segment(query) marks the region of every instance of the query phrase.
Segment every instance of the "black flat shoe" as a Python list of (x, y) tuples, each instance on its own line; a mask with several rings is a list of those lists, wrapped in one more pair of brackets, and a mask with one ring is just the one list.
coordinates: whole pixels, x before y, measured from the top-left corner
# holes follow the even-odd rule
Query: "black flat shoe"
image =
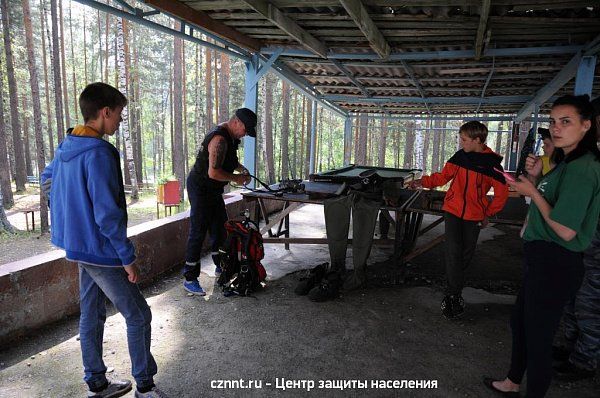
[(502, 396), (515, 398), (520, 397), (520, 393), (518, 392), (508, 392), (502, 391), (496, 388), (492, 383), (495, 381), (500, 381), (493, 378), (488, 377), (484, 377), (483, 382), (486, 387), (491, 390)]

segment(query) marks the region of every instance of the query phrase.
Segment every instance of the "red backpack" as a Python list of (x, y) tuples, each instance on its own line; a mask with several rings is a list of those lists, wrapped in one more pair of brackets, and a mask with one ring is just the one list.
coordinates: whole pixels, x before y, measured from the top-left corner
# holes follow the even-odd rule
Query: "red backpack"
[(266, 277), (266, 272), (260, 261), (264, 258), (264, 253), (263, 240), (256, 223), (247, 218), (242, 221), (231, 220), (226, 222), (225, 227), (227, 232), (227, 236), (223, 249), (220, 249), (221, 265), (222, 272), (218, 280), (218, 284), (223, 287), (223, 291), (225, 295), (238, 294), (236, 295), (246, 296), (262, 288), (262, 283)]

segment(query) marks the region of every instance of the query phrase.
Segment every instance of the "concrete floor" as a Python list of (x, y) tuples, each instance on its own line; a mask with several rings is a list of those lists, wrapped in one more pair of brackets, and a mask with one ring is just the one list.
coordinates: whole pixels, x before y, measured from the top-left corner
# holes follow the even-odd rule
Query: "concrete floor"
[[(203, 260), (207, 270), (200, 279), (208, 294), (206, 298), (190, 297), (182, 290), (179, 272), (169, 275), (144, 290), (153, 312), (152, 350), (159, 366), (156, 383), (172, 397), (261, 397), (266, 396), (365, 397), (493, 397), (480, 382), (483, 375), (502, 376), (507, 370), (510, 352), (509, 314), (515, 291), (520, 277), (521, 245), (515, 228), (500, 227), (484, 230), (468, 279), (465, 297), (468, 311), (460, 321), (447, 321), (440, 315), (439, 304), (442, 298), (443, 265), (440, 246), (417, 258), (411, 263), (406, 284), (394, 284), (395, 271), (386, 260), (392, 251), (375, 247), (369, 260), (371, 277), (369, 288), (343, 295), (336, 300), (318, 304), (292, 293), (300, 274), (296, 273), (269, 282), (266, 289), (249, 298), (223, 297), (215, 285), (208, 259)], [(0, 353), (0, 397), (85, 397), (77, 330), (77, 318), (68, 320), (32, 334)], [(267, 245), (265, 264), (271, 278), (302, 268), (310, 268), (328, 259), (328, 248), (323, 245), (293, 246), (289, 252), (280, 245)], [(118, 313), (107, 318), (104, 349), (105, 361), (114, 377), (129, 377), (130, 367), (125, 338), (125, 323)], [(321, 206), (306, 206), (292, 214), (292, 236), (324, 235)], [(563, 386), (554, 383), (547, 397), (596, 397), (600, 383), (593, 381)], [(371, 389), (371, 382), (379, 380), (437, 380), (436, 389)], [(318, 389), (319, 380), (327, 381), (367, 380), (367, 389)], [(217, 388), (221, 379), (261, 382), (263, 388)], [(313, 390), (276, 388), (282, 380), (316, 382)], [(439, 233), (443, 227), (438, 227), (425, 236), (423, 242)]]

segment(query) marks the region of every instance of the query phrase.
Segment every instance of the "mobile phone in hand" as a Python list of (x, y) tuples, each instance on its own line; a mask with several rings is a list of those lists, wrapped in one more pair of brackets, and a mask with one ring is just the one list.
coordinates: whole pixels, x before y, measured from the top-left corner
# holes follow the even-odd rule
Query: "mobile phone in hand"
[(514, 182), (516, 181), (514, 177), (509, 173), (500, 169), (496, 168), (494, 168), (494, 170), (503, 175), (507, 181)]

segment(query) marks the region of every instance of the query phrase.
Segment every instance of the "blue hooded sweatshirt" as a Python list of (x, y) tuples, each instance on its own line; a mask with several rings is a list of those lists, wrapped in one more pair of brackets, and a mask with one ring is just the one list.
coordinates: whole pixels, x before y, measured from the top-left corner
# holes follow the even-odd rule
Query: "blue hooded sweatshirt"
[(51, 242), (66, 251), (66, 259), (73, 261), (104, 266), (120, 266), (132, 264), (135, 260), (134, 247), (127, 237), (127, 212), (118, 150), (111, 144), (101, 138), (67, 135), (56, 151), (54, 160), (48, 165), (42, 174), (41, 183), (46, 186), (51, 182), (49, 195), (51, 215)]

